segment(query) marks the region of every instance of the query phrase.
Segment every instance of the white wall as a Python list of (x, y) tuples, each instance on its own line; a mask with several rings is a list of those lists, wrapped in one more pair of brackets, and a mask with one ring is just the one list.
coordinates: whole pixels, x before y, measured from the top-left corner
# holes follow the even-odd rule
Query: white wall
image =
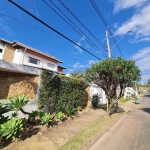
[[(57, 63), (54, 63), (45, 59), (39, 57), (35, 55), (31, 54), (27, 52), (25, 52), (23, 58), (23, 64), (26, 65), (40, 68), (44, 68), (50, 70), (57, 71), (58, 65)], [(40, 64), (37, 65), (37, 64), (30, 63), (29, 61), (29, 57), (30, 57), (40, 60)], [(55, 68), (51, 68), (46, 65), (49, 63), (51, 63), (55, 65)]]
[(104, 90), (98, 86), (94, 84), (91, 84), (90, 89), (90, 93), (91, 95), (89, 96), (93, 97), (91, 96), (98, 93), (99, 96), (101, 97), (99, 101), (99, 104), (103, 104), (107, 103), (107, 100), (106, 95)]
[(13, 63), (22, 64), (23, 53), (22, 49), (16, 49), (15, 52), (14, 56)]
[(127, 98), (132, 96), (133, 95), (137, 96), (137, 92), (134, 90), (132, 90), (134, 89), (130, 87), (126, 87), (124, 91), (124, 98)]
[(5, 48), (5, 44), (1, 42), (0, 43), (0, 49), (3, 49), (2, 53), (0, 53), (0, 59), (2, 59), (4, 52)]

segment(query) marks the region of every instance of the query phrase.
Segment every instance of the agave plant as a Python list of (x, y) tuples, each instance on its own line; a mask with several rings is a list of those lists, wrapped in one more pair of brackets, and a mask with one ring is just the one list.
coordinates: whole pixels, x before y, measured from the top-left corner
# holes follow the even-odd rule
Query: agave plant
[(45, 113), (43, 110), (39, 110), (38, 112), (38, 116), (41, 118)]
[(0, 102), (0, 116), (5, 113), (10, 111), (10, 110), (7, 106)]
[(82, 111), (82, 107), (80, 106), (78, 106), (77, 109), (78, 111)]
[(69, 103), (68, 103), (65, 108), (65, 112), (67, 116), (71, 116), (76, 113), (77, 110)]
[(60, 112), (65, 113), (65, 106), (66, 108), (65, 104), (60, 104), (57, 109), (57, 112)]
[(35, 119), (38, 115), (39, 117), (39, 113), (36, 109), (35, 111), (31, 111), (33, 112), (29, 114), (31, 115), (28, 116), (28, 120), (32, 122), (36, 120)]
[(0, 124), (2, 124), (6, 122), (7, 122), (9, 117), (8, 116), (6, 117), (1, 115), (0, 118)]
[(27, 96), (22, 95), (18, 95), (20, 96), (15, 97), (11, 100), (8, 102), (11, 102), (7, 104), (8, 108), (10, 108), (12, 110), (16, 110), (16, 111), (20, 110), (22, 113), (27, 114), (31, 114), (27, 112), (26, 112), (21, 108), (26, 105), (29, 101), (26, 97)]
[(65, 117), (65, 114), (62, 112), (58, 112), (57, 117), (57, 119), (61, 120), (62, 122)]
[(18, 118), (11, 118), (10, 120), (3, 124), (1, 124), (0, 129), (1, 138), (2, 137), (6, 137), (6, 139), (13, 138), (11, 139), (15, 140), (18, 132), (22, 130), (23, 130), (23, 126), (22, 121), (24, 121)]
[(40, 116), (41, 122), (41, 124), (45, 126), (52, 122), (52, 116), (50, 114), (46, 113), (44, 113), (44, 114), (41, 118)]
[(10, 115), (15, 118), (18, 116), (17, 110), (16, 112), (14, 112)]

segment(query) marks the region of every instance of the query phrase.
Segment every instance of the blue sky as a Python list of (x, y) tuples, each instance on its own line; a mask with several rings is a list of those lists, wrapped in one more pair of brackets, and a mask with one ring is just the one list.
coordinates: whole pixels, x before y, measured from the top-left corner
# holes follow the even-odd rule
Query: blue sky
[[(142, 80), (146, 83), (150, 76), (150, 0), (94, 0), (104, 17), (115, 36), (117, 41), (123, 36), (122, 40), (119, 42), (119, 46), (123, 55), (124, 59), (133, 59), (136, 61), (136, 65), (140, 68), (142, 75)], [(90, 67), (91, 63), (95, 63), (99, 60), (82, 50), (73, 44), (69, 42), (26, 14), (6, 0), (2, 0), (0, 7), (0, 13), (1, 14), (5, 14), (10, 17), (14, 18), (19, 21), (26, 23), (24, 24), (20, 23), (2, 15), (0, 15), (0, 37), (9, 41), (18, 41), (56, 57), (64, 62), (63, 66), (67, 68), (64, 72), (67, 74), (75, 70), (85, 70), (86, 67)], [(51, 0), (61, 11), (66, 14), (73, 23), (83, 32), (81, 36), (75, 31), (41, 0), (40, 1), (34, 0), (12, 0), (27, 10), (31, 13), (45, 22), (69, 38), (95, 55), (103, 60), (105, 58), (100, 51), (107, 55), (106, 51), (80, 23), (64, 8), (58, 0)], [(105, 45), (106, 45), (106, 40), (105, 36), (106, 28), (94, 9), (89, 0), (61, 0), (78, 18), (91, 33)], [(112, 49), (112, 56), (115, 57), (122, 56), (116, 47)], [(91, 45), (87, 41), (86, 41), (88, 37), (99, 49), (98, 51)], [(110, 45), (111, 49), (114, 45), (114, 44), (109, 34)], [(49, 0), (45, 0), (46, 2), (54, 8), (54, 7)], [(130, 30), (132, 30), (132, 33), (125, 34)], [(31, 25), (30, 27), (26, 25), (25, 24)]]

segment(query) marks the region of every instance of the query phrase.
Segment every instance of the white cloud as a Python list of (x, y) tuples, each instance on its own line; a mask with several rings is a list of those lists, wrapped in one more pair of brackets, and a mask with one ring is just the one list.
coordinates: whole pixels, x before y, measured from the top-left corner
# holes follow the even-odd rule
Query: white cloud
[(118, 23), (114, 23), (113, 27), (114, 29), (118, 28), (119, 24)]
[(146, 1), (149, 1), (147, 0), (114, 0), (115, 7), (114, 8), (114, 12), (117, 13), (118, 11), (132, 7), (139, 7), (143, 5)]
[(128, 41), (131, 43), (136, 43), (146, 41), (150, 41), (150, 37), (144, 37), (146, 38), (142, 38), (137, 40), (138, 39), (132, 40)]
[(130, 58), (133, 59), (134, 59), (137, 66), (138, 66), (142, 73), (145, 72), (149, 73), (149, 74), (143, 75), (142, 74), (142, 79), (145, 83), (146, 82), (148, 77), (150, 78), (150, 52), (150, 47), (147, 47), (147, 48), (140, 50), (134, 55)]
[(94, 60), (90, 60), (87, 62), (91, 65), (96, 63), (98, 62)]
[(132, 56), (132, 59), (136, 60), (140, 59), (144, 59), (145, 58), (149, 55), (150, 55), (150, 47), (148, 47), (144, 49), (138, 51), (138, 53)]
[(84, 34), (80, 40), (81, 41), (85, 41), (85, 36)]
[[(78, 47), (82, 45), (81, 44), (80, 42), (79, 42), (75, 43), (78, 44), (73, 47), (75, 47), (81, 54), (82, 50), (80, 47)], [(80, 45), (78, 46), (77, 45)]]
[(128, 20), (124, 23), (123, 22), (122, 26), (115, 31), (115, 35), (122, 35), (126, 34), (129, 30), (132, 30), (133, 34), (135, 35), (136, 39), (141, 38), (148, 38), (150, 33), (150, 24), (149, 26), (150, 22), (150, 3), (148, 4), (139, 11), (139, 12), (134, 15)]
[(88, 65), (82, 65), (78, 62), (74, 64), (73, 67), (74, 68), (85, 68), (90, 66)]

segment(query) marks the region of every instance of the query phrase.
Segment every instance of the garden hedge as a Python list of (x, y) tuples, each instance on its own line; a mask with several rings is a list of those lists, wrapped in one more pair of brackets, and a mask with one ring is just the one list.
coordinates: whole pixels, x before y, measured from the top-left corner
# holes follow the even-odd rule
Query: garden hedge
[(52, 73), (49, 72), (45, 70), (41, 73), (40, 93), (39, 97), (38, 104), (39, 109), (45, 109), (45, 108), (51, 113), (55, 112), (59, 106), (60, 106), (66, 103), (70, 103), (72, 105), (76, 108), (79, 106), (83, 106), (84, 102), (84, 97), (86, 85), (85, 81), (83, 80), (71, 77), (68, 77), (63, 75), (59, 75), (54, 78), (51, 81)]

